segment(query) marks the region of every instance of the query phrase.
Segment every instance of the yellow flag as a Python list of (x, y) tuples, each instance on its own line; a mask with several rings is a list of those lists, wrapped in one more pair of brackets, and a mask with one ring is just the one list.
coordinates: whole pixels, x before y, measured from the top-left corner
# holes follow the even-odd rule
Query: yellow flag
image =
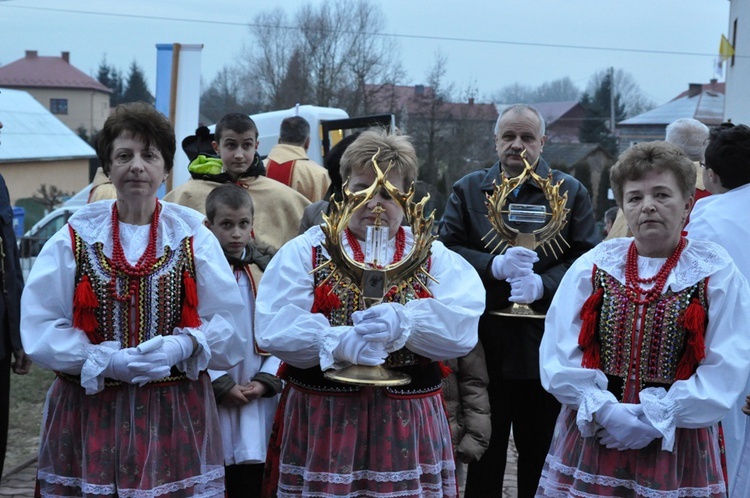
[(735, 52), (734, 48), (726, 37), (722, 34), (721, 38), (719, 50), (720, 60), (722, 62), (728, 59), (733, 56), (734, 56)]

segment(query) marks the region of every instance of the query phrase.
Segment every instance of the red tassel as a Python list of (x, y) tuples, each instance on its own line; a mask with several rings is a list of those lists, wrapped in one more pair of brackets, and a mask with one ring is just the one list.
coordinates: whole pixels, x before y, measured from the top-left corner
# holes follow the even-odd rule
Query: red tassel
[(198, 300), (196, 283), (187, 271), (184, 271), (183, 276), (184, 297), (182, 307), (180, 327), (199, 327), (202, 323), (197, 310)]
[(281, 362), (278, 369), (277, 370), (276, 376), (281, 379), (286, 380), (288, 379), (288, 370), (289, 368), (287, 363), (283, 362)]
[(598, 288), (586, 301), (583, 306), (580, 314), (582, 318), (589, 315), (597, 315), (601, 307), (603, 299), (603, 288)]
[(585, 368), (597, 369), (601, 367), (600, 350), (600, 346), (598, 342), (596, 342), (584, 350), (582, 362), (582, 366)]
[(84, 275), (77, 286), (74, 293), (74, 299), (73, 326), (83, 331), (87, 336), (92, 344), (99, 344), (105, 340), (97, 331), (98, 325), (94, 309), (98, 308), (99, 304), (88, 276)]
[(452, 373), (453, 373), (452, 369), (443, 362), (438, 360), (438, 364), (440, 368), (442, 378), (446, 378)]
[(327, 314), (341, 306), (341, 302), (338, 296), (333, 292), (333, 288), (328, 282), (315, 288), (314, 295), (314, 300), (311, 312), (314, 313), (320, 313)]
[(425, 288), (420, 285), (418, 290), (416, 293), (417, 298), (421, 299), (426, 298), (431, 298), (434, 296)]
[(675, 380), (686, 380), (693, 374), (698, 365), (705, 357), (705, 343), (704, 338), (707, 319), (705, 310), (697, 298), (693, 298), (685, 313), (680, 320), (680, 324), (686, 329), (686, 344), (685, 351), (678, 364), (675, 376)]
[(579, 334), (578, 344), (583, 353), (582, 367), (586, 368), (600, 368), (600, 345), (596, 339), (596, 329), (598, 314), (602, 304), (603, 298), (603, 289), (599, 288), (587, 299), (582, 308), (580, 314), (582, 321), (581, 330)]

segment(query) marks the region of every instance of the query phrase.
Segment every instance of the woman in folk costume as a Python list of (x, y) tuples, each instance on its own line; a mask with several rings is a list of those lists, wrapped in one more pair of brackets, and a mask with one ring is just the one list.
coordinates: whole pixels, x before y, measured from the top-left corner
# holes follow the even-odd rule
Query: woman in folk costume
[(103, 495), (149, 497), (167, 494), (177, 496), (224, 496), (224, 469), (218, 418), (207, 367), (227, 370), (240, 361), (245, 341), (235, 333), (233, 315), (242, 312), (242, 299), (217, 240), (202, 224), (202, 216), (189, 209), (156, 200), (155, 193), (173, 166), (175, 135), (167, 119), (148, 104), (119, 105), (98, 135), (97, 152), (118, 193), (117, 200), (93, 203), (78, 211), (44, 247), (30, 274), (23, 297), (22, 336), (25, 348), (37, 364), (57, 372), (45, 405), (38, 463), (38, 490), (41, 496), (80, 496)]
[(542, 384), (564, 404), (536, 495), (556, 497), (727, 497), (719, 421), (735, 403), (750, 371), (750, 343), (745, 337), (750, 317), (750, 288), (726, 252), (714, 242), (682, 238), (681, 231), (694, 199), (695, 172), (689, 157), (667, 142), (645, 142), (624, 152), (610, 173), (612, 187), (634, 237), (606, 241), (577, 260), (565, 276), (548, 312), (540, 352)]
[[(284, 246), (272, 259), (259, 286), (256, 321), (259, 346), (282, 359), (287, 384), (279, 407), (267, 465), (265, 496), (338, 496), (417, 497), (456, 496), (457, 490), (449, 429), (440, 392), (442, 372), (440, 360), (467, 354), (477, 342), (477, 322), (484, 308), (484, 296), (478, 275), (462, 258), (437, 242), (431, 242), (431, 255), (424, 265), (432, 280), (421, 270), (387, 291), (382, 302), (365, 310), (363, 291), (340, 277), (327, 266), (331, 254), (324, 246), (327, 238), (322, 226), (314, 226)], [(410, 228), (401, 226), (404, 215), (403, 206), (392, 197), (395, 189), (403, 191), (417, 178), (417, 157), (408, 137), (369, 129), (347, 148), (341, 160), (342, 177), (348, 180), (349, 193), (371, 190), (372, 196), (353, 214), (341, 238), (341, 249), (356, 261), (363, 263), (367, 226), (377, 224), (377, 217), (390, 230), (385, 261), (396, 262), (408, 257), (416, 239)], [(384, 365), (411, 375), (411, 383), (396, 387), (365, 387), (341, 383), (325, 378), (322, 371), (353, 365)], [(377, 154), (377, 164), (391, 167), (386, 177), (371, 160)]]

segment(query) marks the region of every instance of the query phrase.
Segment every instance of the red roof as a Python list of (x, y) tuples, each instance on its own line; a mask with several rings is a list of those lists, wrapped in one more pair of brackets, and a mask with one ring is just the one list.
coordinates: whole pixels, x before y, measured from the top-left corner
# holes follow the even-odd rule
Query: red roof
[(726, 83), (724, 82), (719, 82), (715, 79), (712, 79), (708, 84), (701, 84), (691, 83), (688, 90), (682, 92), (671, 100), (673, 101), (687, 96), (692, 97), (697, 95), (705, 91), (723, 95), (727, 92), (725, 91)]
[(49, 88), (82, 89), (94, 90), (107, 93), (111, 93), (110, 89), (73, 66), (69, 62), (69, 52), (63, 52), (61, 57), (39, 56), (37, 51), (26, 51), (26, 57), (0, 67), (0, 87), (13, 88)]
[(543, 102), (530, 104), (541, 113), (545, 120), (546, 126), (550, 126), (577, 106), (581, 105), (578, 101), (564, 101), (560, 102)]
[[(380, 87), (373, 85), (367, 85), (369, 91), (373, 91), (373, 107), (375, 112), (390, 112), (394, 109), (401, 109), (415, 115), (422, 115), (428, 112), (431, 102), (434, 97), (434, 91), (432, 87), (421, 85), (410, 86), (396, 85), (384, 85)], [(440, 104), (438, 111), (442, 119), (496, 120), (498, 115), (497, 110), (494, 104), (475, 103), (472, 98), (469, 102), (444, 102)]]

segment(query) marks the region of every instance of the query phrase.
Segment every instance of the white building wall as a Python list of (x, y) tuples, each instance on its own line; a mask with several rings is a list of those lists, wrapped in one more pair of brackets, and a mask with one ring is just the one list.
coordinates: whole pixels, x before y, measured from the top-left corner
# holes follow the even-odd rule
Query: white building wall
[(734, 42), (735, 56), (725, 62), (726, 86), (724, 120), (730, 120), (736, 124), (745, 124), (750, 125), (750, 3), (746, 0), (730, 0), (730, 12), (727, 36), (730, 42)]

